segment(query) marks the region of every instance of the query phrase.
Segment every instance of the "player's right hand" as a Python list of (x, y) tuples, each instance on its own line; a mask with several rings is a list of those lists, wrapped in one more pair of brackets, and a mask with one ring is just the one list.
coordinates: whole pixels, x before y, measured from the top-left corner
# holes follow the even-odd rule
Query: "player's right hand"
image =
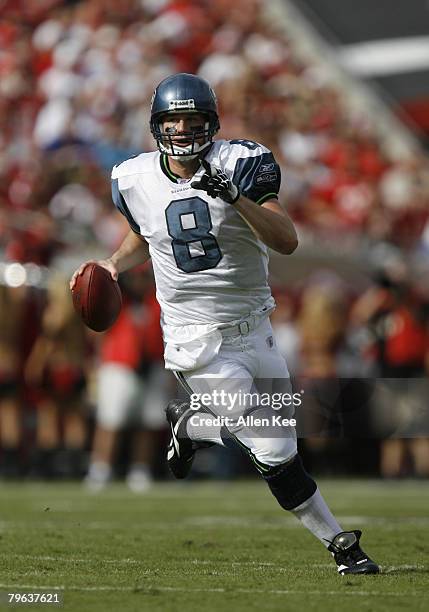
[(73, 290), (78, 276), (82, 275), (87, 265), (94, 263), (104, 268), (109, 271), (111, 276), (114, 281), (118, 281), (118, 271), (116, 267), (113, 262), (109, 258), (104, 260), (90, 260), (85, 262), (75, 271), (70, 280), (70, 289)]
[(205, 171), (199, 180), (194, 180), (191, 184), (192, 188), (205, 191), (209, 196), (215, 198), (219, 197), (230, 204), (234, 204), (240, 198), (240, 193), (238, 189), (234, 184), (227, 176), (224, 172), (212, 165), (204, 159), (201, 159), (201, 164)]

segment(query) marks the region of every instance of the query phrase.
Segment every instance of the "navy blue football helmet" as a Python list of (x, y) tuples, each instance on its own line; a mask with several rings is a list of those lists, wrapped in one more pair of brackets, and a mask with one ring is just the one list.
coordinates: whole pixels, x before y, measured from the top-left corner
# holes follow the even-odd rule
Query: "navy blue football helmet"
[[(219, 129), (219, 122), (216, 97), (214, 92), (207, 81), (195, 75), (186, 73), (179, 73), (168, 77), (161, 82), (155, 90), (152, 99), (151, 109), (150, 128), (160, 151), (176, 158), (185, 159), (191, 159), (195, 157), (211, 143), (214, 135)], [(182, 147), (173, 142), (174, 133), (163, 131), (163, 122), (165, 115), (175, 113), (202, 113), (206, 118), (204, 128), (200, 131), (194, 131), (183, 134), (192, 143)], [(200, 144), (195, 141), (204, 138), (204, 143)]]

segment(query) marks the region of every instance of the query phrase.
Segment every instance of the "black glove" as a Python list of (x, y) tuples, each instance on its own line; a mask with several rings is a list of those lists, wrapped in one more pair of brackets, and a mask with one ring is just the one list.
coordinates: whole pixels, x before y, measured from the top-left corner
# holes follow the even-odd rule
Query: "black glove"
[(230, 204), (234, 204), (240, 196), (240, 193), (238, 189), (226, 175), (225, 173), (211, 165), (204, 158), (201, 162), (205, 172), (198, 181), (197, 179), (191, 183), (191, 187), (195, 189), (206, 191), (208, 195), (214, 198), (218, 197)]

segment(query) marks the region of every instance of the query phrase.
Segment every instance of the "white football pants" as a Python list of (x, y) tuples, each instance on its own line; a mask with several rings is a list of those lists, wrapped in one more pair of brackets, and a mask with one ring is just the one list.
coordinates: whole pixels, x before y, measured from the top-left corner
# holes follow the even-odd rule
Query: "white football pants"
[[(197, 410), (192, 422), (213, 423), (213, 432), (207, 439), (231, 439), (245, 450), (261, 472), (290, 460), (297, 452), (296, 435), (295, 428), (285, 419), (292, 419), (294, 415), (293, 395), (288, 370), (284, 359), (277, 348), (269, 319), (266, 318), (253, 330), (246, 334), (229, 335), (223, 337), (219, 352), (207, 365), (191, 371), (176, 372), (176, 375), (191, 396), (191, 406)], [(199, 405), (204, 408), (204, 412), (197, 411)], [(222, 418), (213, 420), (213, 416)]]

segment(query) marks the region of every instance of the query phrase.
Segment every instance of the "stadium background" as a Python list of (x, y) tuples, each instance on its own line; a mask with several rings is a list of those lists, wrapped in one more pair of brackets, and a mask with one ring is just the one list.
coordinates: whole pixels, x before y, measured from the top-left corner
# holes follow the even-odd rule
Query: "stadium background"
[[(4, 478), (82, 478), (86, 470), (94, 429), (95, 373), (102, 359), (114, 358), (101, 337), (87, 334), (71, 319), (66, 280), (81, 261), (110, 253), (128, 230), (111, 203), (109, 177), (111, 166), (135, 153), (155, 147), (148, 128), (150, 99), (155, 85), (166, 75), (181, 71), (197, 73), (211, 81), (220, 102), (221, 137), (254, 139), (272, 149), (283, 171), (281, 199), (298, 227), (301, 247), (291, 258), (272, 256), (271, 281), (279, 307), (273, 318), (277, 338), (295, 376), (330, 384), (339, 378), (426, 378), (428, 362), (429, 167), (423, 126), (416, 128), (420, 116), (414, 112), (412, 130), (402, 124), (396, 108), (369, 78), (360, 81), (332, 59), (340, 55), (289, 2), (161, 0), (109, 0), (21, 2), (3, 0), (0, 4), (0, 311), (0, 472)], [(383, 442), (373, 417), (378, 405), (366, 413), (357, 433), (353, 423), (338, 433), (301, 439), (301, 449), (311, 470), (317, 474), (369, 474), (389, 477), (429, 475), (428, 430), (405, 434), (410, 438), (402, 443), (395, 423), (387, 428), (394, 438)], [(145, 375), (161, 358), (150, 274), (146, 269), (144, 285), (136, 288), (132, 274), (126, 282), (133, 313), (138, 302), (143, 321), (132, 365)], [(198, 459), (196, 475), (229, 478), (248, 471), (240, 457), (207, 451)], [(165, 432), (157, 431), (152, 458), (154, 476), (165, 479)], [(119, 475), (127, 469), (131, 431), (127, 431), (115, 463)], [(398, 411), (412, 421), (417, 392), (407, 393)], [(350, 392), (335, 410), (341, 413), (350, 399)], [(390, 411), (392, 395), (383, 401)]]

